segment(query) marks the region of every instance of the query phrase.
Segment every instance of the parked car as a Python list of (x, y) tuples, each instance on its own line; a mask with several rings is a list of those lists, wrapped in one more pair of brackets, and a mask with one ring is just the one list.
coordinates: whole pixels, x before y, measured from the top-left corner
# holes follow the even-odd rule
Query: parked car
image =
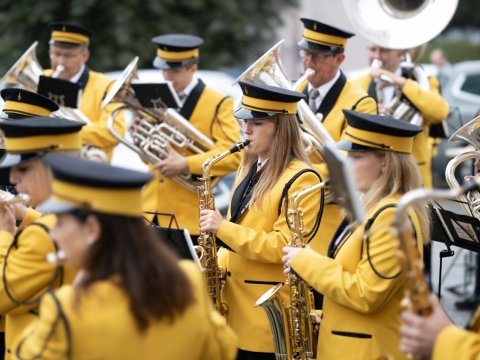
[[(199, 70), (195, 74), (195, 76), (202, 79), (206, 85), (223, 92), (235, 99), (242, 95), (239, 85), (231, 86), (236, 79), (225, 73), (217, 71)], [(115, 147), (111, 163), (113, 165), (133, 169), (139, 171), (148, 172), (148, 167), (135, 152), (128, 148), (124, 144), (120, 144)], [(234, 172), (223, 177), (214, 188), (215, 200), (216, 206), (225, 217), (229, 205), (230, 193), (235, 176)], [(138, 71), (139, 79), (143, 81), (159, 82), (164, 81), (161, 71), (156, 69), (142, 69)], [(130, 126), (133, 122), (133, 113), (129, 111), (126, 115), (127, 126)], [(113, 79), (118, 79), (123, 71), (105, 73)], [(129, 134), (126, 134), (126, 140), (131, 141)], [(195, 207), (195, 204), (190, 205)]]

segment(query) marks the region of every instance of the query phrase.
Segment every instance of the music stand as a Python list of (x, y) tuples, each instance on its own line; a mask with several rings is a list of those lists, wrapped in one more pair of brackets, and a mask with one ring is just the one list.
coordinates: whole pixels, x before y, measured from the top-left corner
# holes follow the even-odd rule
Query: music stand
[(145, 83), (136, 81), (132, 81), (131, 85), (141, 105), (146, 108), (178, 108), (182, 107), (182, 104), (172, 85), (169, 81), (158, 83)]
[(39, 79), (38, 90), (38, 94), (48, 97), (58, 105), (70, 108), (78, 108), (82, 92), (79, 84), (68, 81), (55, 78), (48, 77), (41, 75)]
[[(204, 270), (200, 262), (188, 230), (179, 228), (174, 214), (154, 212), (145, 212), (150, 214), (154, 214), (158, 216), (163, 216), (170, 217), (169, 226), (165, 227), (151, 223), (151, 226), (156, 229), (162, 241), (182, 259), (186, 259), (194, 261), (202, 271)], [(174, 227), (171, 226), (175, 223)]]
[(329, 171), (329, 183), (332, 187), (334, 199), (347, 213), (348, 219), (359, 224), (363, 224), (364, 215), (363, 211), (358, 200), (358, 192), (352, 175), (351, 166), (347, 157), (342, 154), (339, 150), (334, 147), (335, 145), (326, 144), (324, 148), (324, 158)]

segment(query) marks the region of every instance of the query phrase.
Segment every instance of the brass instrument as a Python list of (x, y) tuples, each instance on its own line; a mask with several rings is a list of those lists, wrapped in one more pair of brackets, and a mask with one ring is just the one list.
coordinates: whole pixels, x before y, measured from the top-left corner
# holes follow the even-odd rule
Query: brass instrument
[[(44, 75), (44, 70), (38, 61), (36, 55), (36, 47), (39, 41), (35, 41), (27, 50), (7, 72), (2, 78), (0, 82), (1, 87), (19, 87), (32, 92), (37, 92), (38, 85), (40, 76)], [(60, 109), (52, 114), (52, 116), (81, 122), (91, 126), (91, 121), (78, 109), (59, 105)], [(55, 70), (51, 77), (56, 77), (63, 69), (60, 68)], [(63, 65), (59, 65), (59, 67), (63, 67)]]
[[(479, 158), (480, 156), (480, 145), (479, 141), (480, 137), (480, 116), (475, 118), (455, 132), (449, 139), (449, 143), (465, 142), (473, 146), (476, 150), (463, 153), (450, 160), (446, 168), (445, 173), (446, 180), (451, 189), (457, 191), (461, 188), (455, 177), (455, 171), (458, 165), (467, 160)], [(461, 201), (461, 205), (466, 214), (480, 219), (480, 191), (473, 191), (465, 195), (460, 194), (457, 199)]]
[[(369, 41), (384, 48), (402, 50), (411, 49), (405, 53), (405, 60), (399, 66), (416, 81), (425, 92), (430, 90), (428, 78), (422, 68), (416, 64), (426, 43), (439, 34), (449, 23), (456, 9), (458, 0), (438, 0), (434, 1), (428, 0), (406, 1), (384, 0), (342, 0), (348, 17), (355, 29)], [(423, 117), (411, 103), (402, 94), (402, 90), (396, 86), (395, 92), (396, 96), (393, 102), (386, 107), (387, 115), (419, 126), (423, 125)], [(392, 79), (381, 76), (381, 80), (392, 83)], [(381, 66), (378, 62), (371, 67), (377, 67)], [(429, 23), (428, 29), (423, 25)]]
[(28, 204), (30, 200), (30, 196), (26, 194), (20, 193), (15, 195), (10, 193), (7, 193), (0, 196), (0, 202), (7, 204), (11, 204), (18, 203)]
[[(276, 359), (285, 359), (311, 360), (316, 359), (317, 335), (314, 330), (314, 326), (316, 315), (315, 311), (313, 293), (310, 286), (304, 281), (292, 273), (288, 273), (285, 284), (290, 288), (290, 306), (286, 303), (280, 292), (283, 285), (279, 283), (262, 295), (256, 303), (255, 307), (260, 306), (265, 310), (272, 330)], [(288, 246), (299, 247), (305, 247), (304, 238), (304, 231), (303, 212), (299, 202), (309, 194), (326, 186), (326, 181), (295, 192), (290, 199), (291, 207), (288, 211), (290, 226), (292, 233), (292, 238)]]
[[(307, 69), (306, 73), (293, 86), (282, 64), (280, 57), (280, 47), (284, 40), (281, 40), (269, 50), (245, 71), (234, 83), (235, 84), (241, 80), (258, 84), (275, 86), (286, 89), (293, 90), (315, 72), (311, 69)], [(322, 151), (323, 147), (326, 143), (334, 143), (334, 140), (304, 100), (302, 99), (298, 104), (298, 109), (299, 116), (303, 122), (302, 131), (302, 139), (305, 145), (307, 152), (313, 152), (321, 159), (323, 159)]]
[[(196, 153), (203, 153), (214, 148), (214, 142), (198, 130), (177, 112), (162, 105), (157, 108), (146, 108), (141, 106), (130, 85), (136, 71), (136, 64), (139, 57), (135, 57), (125, 69), (120, 77), (114, 84), (102, 103), (102, 108), (115, 101), (124, 104), (112, 113), (108, 120), (108, 128), (113, 137), (136, 153), (143, 159), (151, 164), (155, 164), (163, 159), (168, 155), (166, 147), (169, 143), (180, 149), (190, 150)], [(131, 109), (139, 120), (135, 122), (129, 129), (132, 141), (128, 140), (117, 132), (114, 127), (115, 118), (120, 111), (126, 109)], [(172, 178), (190, 191), (196, 191), (199, 182), (188, 173)]]
[[(228, 305), (221, 300), (221, 295), (220, 290), (221, 286), (220, 281), (224, 276), (224, 270), (218, 266), (216, 238), (215, 234), (210, 232), (200, 231), (200, 235), (198, 239), (199, 246), (203, 249), (202, 253), (201, 262), (204, 269), (208, 294), (213, 303), (214, 308), (225, 318), (228, 314)], [(216, 155), (208, 159), (203, 163), (202, 168), (203, 175), (201, 179), (202, 185), (198, 186), (199, 206), (199, 210), (215, 210), (214, 198), (211, 181), (212, 176), (210, 170), (214, 164), (228, 156), (243, 149), (248, 145), (249, 141), (236, 143), (228, 150), (222, 153)]]

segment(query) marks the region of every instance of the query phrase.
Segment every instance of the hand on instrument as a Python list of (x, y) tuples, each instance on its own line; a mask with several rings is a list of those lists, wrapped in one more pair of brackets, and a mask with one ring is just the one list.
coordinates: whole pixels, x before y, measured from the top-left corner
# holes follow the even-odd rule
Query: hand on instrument
[[(472, 179), (480, 177), (480, 173), (477, 173), (475, 176), (471, 175), (466, 175), (464, 178), (465, 181), (474, 180)], [(480, 162), (475, 162), (474, 165), (477, 169), (478, 170), (480, 170)]]
[(166, 149), (168, 153), (167, 157), (163, 160), (159, 162), (154, 165), (154, 169), (156, 169), (163, 175), (169, 178), (183, 174), (189, 171), (187, 159), (176, 151), (172, 147), (168, 142)]
[[(15, 220), (19, 220), (21, 221), (25, 218), (28, 208), (28, 207), (24, 205), (20, 202), (15, 202), (17, 203), (12, 204), (14, 211)], [(9, 194), (11, 193), (1, 190), (0, 191), (0, 196)], [(1, 203), (1, 199), (0, 201)]]
[(210, 232), (216, 234), (221, 224), (225, 220), (221, 214), (218, 209), (214, 210), (200, 210), (200, 217), (199, 222), (201, 231)]
[(0, 202), (0, 231), (6, 231), (13, 235), (14, 235), (15, 231), (16, 231), (15, 216), (15, 211), (14, 206), (9, 204), (3, 203)]
[[(370, 68), (370, 76), (375, 79), (378, 78), (384, 80), (377, 85), (376, 90), (379, 90), (384, 87), (395, 85), (403, 88), (407, 80), (403, 77), (395, 74), (387, 70), (380, 68)], [(389, 81), (393, 81), (393, 85), (391, 82)]]
[(402, 336), (400, 344), (400, 350), (405, 353), (425, 357), (430, 357), (432, 354), (435, 341), (439, 333), (447, 326), (453, 324), (435, 295), (431, 295), (430, 299), (432, 306), (432, 314), (428, 316), (421, 316), (408, 311), (402, 312), (401, 317), (405, 324), (400, 327), (400, 332)]
[[(291, 263), (295, 257), (303, 248), (301, 247), (291, 247), (287, 246), (289, 247), (285, 247), (281, 250), (287, 255), (282, 256), (282, 261), (284, 264), (284, 273), (286, 274), (290, 273), (290, 269)], [(308, 245), (304, 247), (306, 248), (310, 248), (310, 246)]]

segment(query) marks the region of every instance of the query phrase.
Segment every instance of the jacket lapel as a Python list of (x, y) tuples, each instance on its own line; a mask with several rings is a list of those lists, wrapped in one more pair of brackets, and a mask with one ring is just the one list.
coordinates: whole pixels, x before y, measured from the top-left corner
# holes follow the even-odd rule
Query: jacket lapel
[(244, 179), (236, 189), (232, 197), (231, 206), (231, 213), (232, 215), (229, 221), (236, 223), (242, 216), (248, 208), (248, 205), (252, 195), (253, 191), (252, 191), (244, 197), (244, 193), (245, 193), (256, 170), (255, 166), (252, 167), (247, 175)]
[(179, 113), (182, 116), (186, 119), (189, 120), (193, 112), (202, 93), (205, 87), (205, 85), (201, 79), (198, 79), (198, 82), (196, 86), (191, 91)]
[(331, 241), (328, 247), (327, 256), (331, 258), (334, 258), (334, 256), (337, 250), (339, 245), (341, 244), (343, 240), (350, 232), (351, 231), (346, 231), (348, 226), (349, 226), (349, 221), (345, 218), (341, 222), (333, 236)]
[(82, 91), (84, 91), (84, 90), (89, 79), (89, 70), (88, 66), (85, 65), (84, 71), (77, 82), (77, 84), (79, 84)]
[(371, 79), (369, 84), (368, 91), (368, 95), (372, 97), (374, 99), (377, 104), (378, 102), (378, 100), (376, 90), (376, 84), (374, 80), (372, 79)]
[(329, 113), (333, 108), (341, 93), (345, 85), (347, 80), (342, 71), (339, 77), (322, 101), (320, 106), (315, 113), (319, 113), (323, 114), (323, 118), (322, 122), (327, 117)]

